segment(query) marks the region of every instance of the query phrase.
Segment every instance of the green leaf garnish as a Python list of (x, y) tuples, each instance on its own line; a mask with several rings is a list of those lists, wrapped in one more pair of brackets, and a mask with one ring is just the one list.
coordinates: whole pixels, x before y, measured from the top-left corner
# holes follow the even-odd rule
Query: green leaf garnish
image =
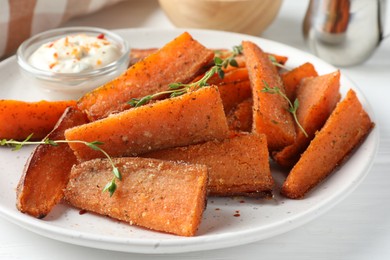
[(111, 198), (112, 196), (116, 190), (117, 186), (115, 180), (115, 179), (114, 177), (111, 181), (106, 184), (103, 190), (103, 192), (107, 192), (108, 191), (110, 195)]

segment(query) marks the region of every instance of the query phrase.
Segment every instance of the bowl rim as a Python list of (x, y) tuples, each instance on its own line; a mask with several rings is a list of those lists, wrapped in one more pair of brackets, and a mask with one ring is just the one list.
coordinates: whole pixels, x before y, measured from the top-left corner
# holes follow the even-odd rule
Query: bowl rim
[[(79, 26), (72, 27), (65, 27), (48, 30), (34, 35), (23, 42), (18, 48), (16, 54), (17, 64), (26, 72), (33, 75), (38, 78), (50, 81), (67, 81), (91, 79), (91, 77), (95, 77), (108, 74), (114, 71), (122, 64), (130, 59), (129, 55), (130, 53), (130, 44), (123, 38), (120, 35), (109, 30), (97, 27)], [(114, 61), (102, 67), (95, 69), (80, 72), (70, 73), (54, 72), (40, 69), (33, 66), (28, 62), (28, 59), (32, 53), (34, 51), (43, 44), (53, 40), (58, 39), (67, 35), (78, 34), (78, 33), (95, 34), (104, 34), (110, 42), (117, 44), (121, 51), (121, 56)]]

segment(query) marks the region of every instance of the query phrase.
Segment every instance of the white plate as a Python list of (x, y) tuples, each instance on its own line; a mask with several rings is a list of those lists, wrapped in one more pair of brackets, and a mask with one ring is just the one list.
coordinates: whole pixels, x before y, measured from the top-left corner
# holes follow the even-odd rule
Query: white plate
[[(277, 235), (302, 225), (322, 214), (348, 195), (363, 179), (369, 171), (378, 146), (379, 135), (376, 128), (345, 165), (302, 200), (291, 200), (281, 197), (276, 189), (274, 200), (259, 200), (243, 198), (210, 198), (199, 230), (196, 237), (182, 237), (151, 231), (92, 214), (81, 214), (77, 210), (60, 203), (43, 221), (18, 212), (15, 206), (15, 188), (32, 147), (26, 147), (16, 153), (5, 147), (0, 148), (0, 212), (3, 217), (29, 230), (51, 238), (71, 243), (90, 247), (120, 251), (143, 253), (172, 253), (205, 250), (228, 247), (252, 242)], [(288, 56), (288, 66), (294, 67), (308, 61), (314, 64), (320, 74), (332, 72), (337, 69), (311, 55), (285, 45), (255, 37), (232, 33), (198, 30), (189, 30), (193, 37), (206, 46), (212, 48), (228, 48), (240, 44), (242, 40), (250, 40), (256, 43), (266, 51)], [(14, 56), (0, 63), (0, 99), (16, 99), (33, 101), (48, 98), (46, 93), (38, 92), (31, 84), (21, 77)], [(127, 39), (133, 48), (141, 48), (160, 47), (184, 31), (182, 30), (127, 29), (117, 31)], [(349, 88), (353, 88), (358, 94), (359, 98), (374, 120), (372, 109), (354, 83), (342, 76), (341, 81), (341, 91), (344, 95)], [(274, 169), (273, 174), (280, 187), (285, 175)], [(233, 216), (238, 212), (240, 216)]]

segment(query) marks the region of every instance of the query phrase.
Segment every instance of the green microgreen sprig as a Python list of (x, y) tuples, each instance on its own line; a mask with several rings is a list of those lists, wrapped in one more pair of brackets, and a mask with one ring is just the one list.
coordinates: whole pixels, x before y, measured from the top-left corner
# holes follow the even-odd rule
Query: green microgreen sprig
[(260, 91), (267, 93), (280, 95), (282, 97), (286, 100), (287, 100), (288, 104), (289, 104), (288, 111), (292, 114), (295, 121), (300, 130), (301, 130), (306, 137), (308, 137), (308, 135), (307, 133), (300, 123), (297, 117), (297, 113), (296, 113), (299, 106), (299, 102), (298, 99), (295, 99), (293, 103), (290, 100), (285, 94), (285, 93), (281, 91), (279, 87), (275, 87), (271, 88), (266, 81), (263, 81), (264, 85), (265, 85), (263, 89)]
[(229, 65), (234, 67), (238, 67), (238, 63), (235, 59), (236, 56), (242, 53), (242, 46), (241, 45), (237, 46), (234, 46), (230, 56), (224, 59), (217, 56), (214, 57), (214, 64), (205, 74), (202, 78), (195, 82), (190, 83), (186, 84), (182, 83), (172, 83), (168, 85), (168, 90), (145, 96), (141, 98), (135, 98), (131, 99), (128, 103), (133, 107), (138, 107), (143, 105), (159, 97), (169, 95), (169, 97), (177, 97), (189, 92), (209, 85), (208, 82), (211, 77), (216, 74), (222, 79), (224, 78), (224, 71)]
[(99, 146), (103, 145), (104, 143), (99, 141), (95, 141), (89, 142), (78, 140), (54, 140), (46, 138), (41, 141), (30, 141), (33, 135), (34, 134), (30, 134), (26, 139), (22, 141), (18, 141), (11, 139), (2, 139), (0, 142), (0, 146), (8, 146), (13, 147), (14, 151), (20, 150), (23, 146), (28, 145), (33, 145), (44, 144), (53, 146), (57, 146), (62, 143), (78, 143), (83, 144), (92, 149), (101, 152), (108, 160), (112, 168), (112, 171), (114, 176), (111, 181), (106, 184), (102, 192), (108, 191), (112, 197), (117, 187), (116, 183), (116, 179), (121, 180), (121, 174), (119, 170), (115, 165), (112, 159), (108, 153)]

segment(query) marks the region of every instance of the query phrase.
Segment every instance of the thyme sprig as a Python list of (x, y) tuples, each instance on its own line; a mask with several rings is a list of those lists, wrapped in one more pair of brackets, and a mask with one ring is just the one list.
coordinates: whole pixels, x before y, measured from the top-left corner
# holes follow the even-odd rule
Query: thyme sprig
[(112, 171), (114, 176), (111, 181), (106, 184), (103, 190), (103, 192), (109, 191), (111, 197), (115, 191), (117, 187), (116, 180), (121, 180), (121, 174), (119, 170), (115, 165), (112, 159), (108, 153), (99, 146), (104, 144), (103, 142), (97, 141), (88, 142), (80, 140), (54, 140), (46, 138), (41, 141), (30, 141), (33, 135), (34, 134), (30, 134), (26, 139), (22, 141), (18, 141), (11, 139), (4, 139), (0, 140), (0, 146), (8, 146), (13, 147), (14, 151), (20, 150), (23, 146), (28, 145), (33, 145), (44, 144), (53, 146), (57, 146), (62, 143), (78, 143), (83, 144), (92, 149), (101, 152), (108, 160), (112, 168)]
[(308, 134), (300, 123), (297, 117), (297, 113), (296, 113), (299, 106), (299, 102), (298, 99), (295, 99), (293, 103), (290, 100), (286, 95), (286, 94), (281, 91), (279, 87), (275, 87), (271, 88), (266, 81), (263, 81), (264, 85), (265, 85), (263, 89), (260, 91), (267, 93), (280, 95), (282, 97), (286, 100), (287, 100), (288, 104), (289, 104), (288, 111), (292, 114), (295, 121), (300, 130), (301, 130), (306, 137), (308, 137)]
[(235, 59), (236, 56), (242, 53), (242, 46), (240, 45), (238, 46), (234, 46), (230, 56), (224, 59), (223, 59), (218, 56), (214, 56), (214, 65), (205, 73), (203, 77), (198, 80), (198, 81), (186, 84), (184, 83), (172, 83), (168, 85), (168, 90), (145, 96), (141, 98), (135, 98), (131, 99), (128, 103), (133, 107), (138, 107), (143, 105), (159, 97), (169, 95), (169, 97), (176, 97), (209, 85), (208, 82), (210, 78), (216, 74), (223, 80), (225, 74), (224, 70), (229, 66), (238, 67), (238, 63)]
[(285, 70), (291, 70), (288, 67), (278, 62), (276, 58), (274, 57), (276, 56), (270, 55), (268, 56), (273, 65), (277, 67), (281, 68)]

